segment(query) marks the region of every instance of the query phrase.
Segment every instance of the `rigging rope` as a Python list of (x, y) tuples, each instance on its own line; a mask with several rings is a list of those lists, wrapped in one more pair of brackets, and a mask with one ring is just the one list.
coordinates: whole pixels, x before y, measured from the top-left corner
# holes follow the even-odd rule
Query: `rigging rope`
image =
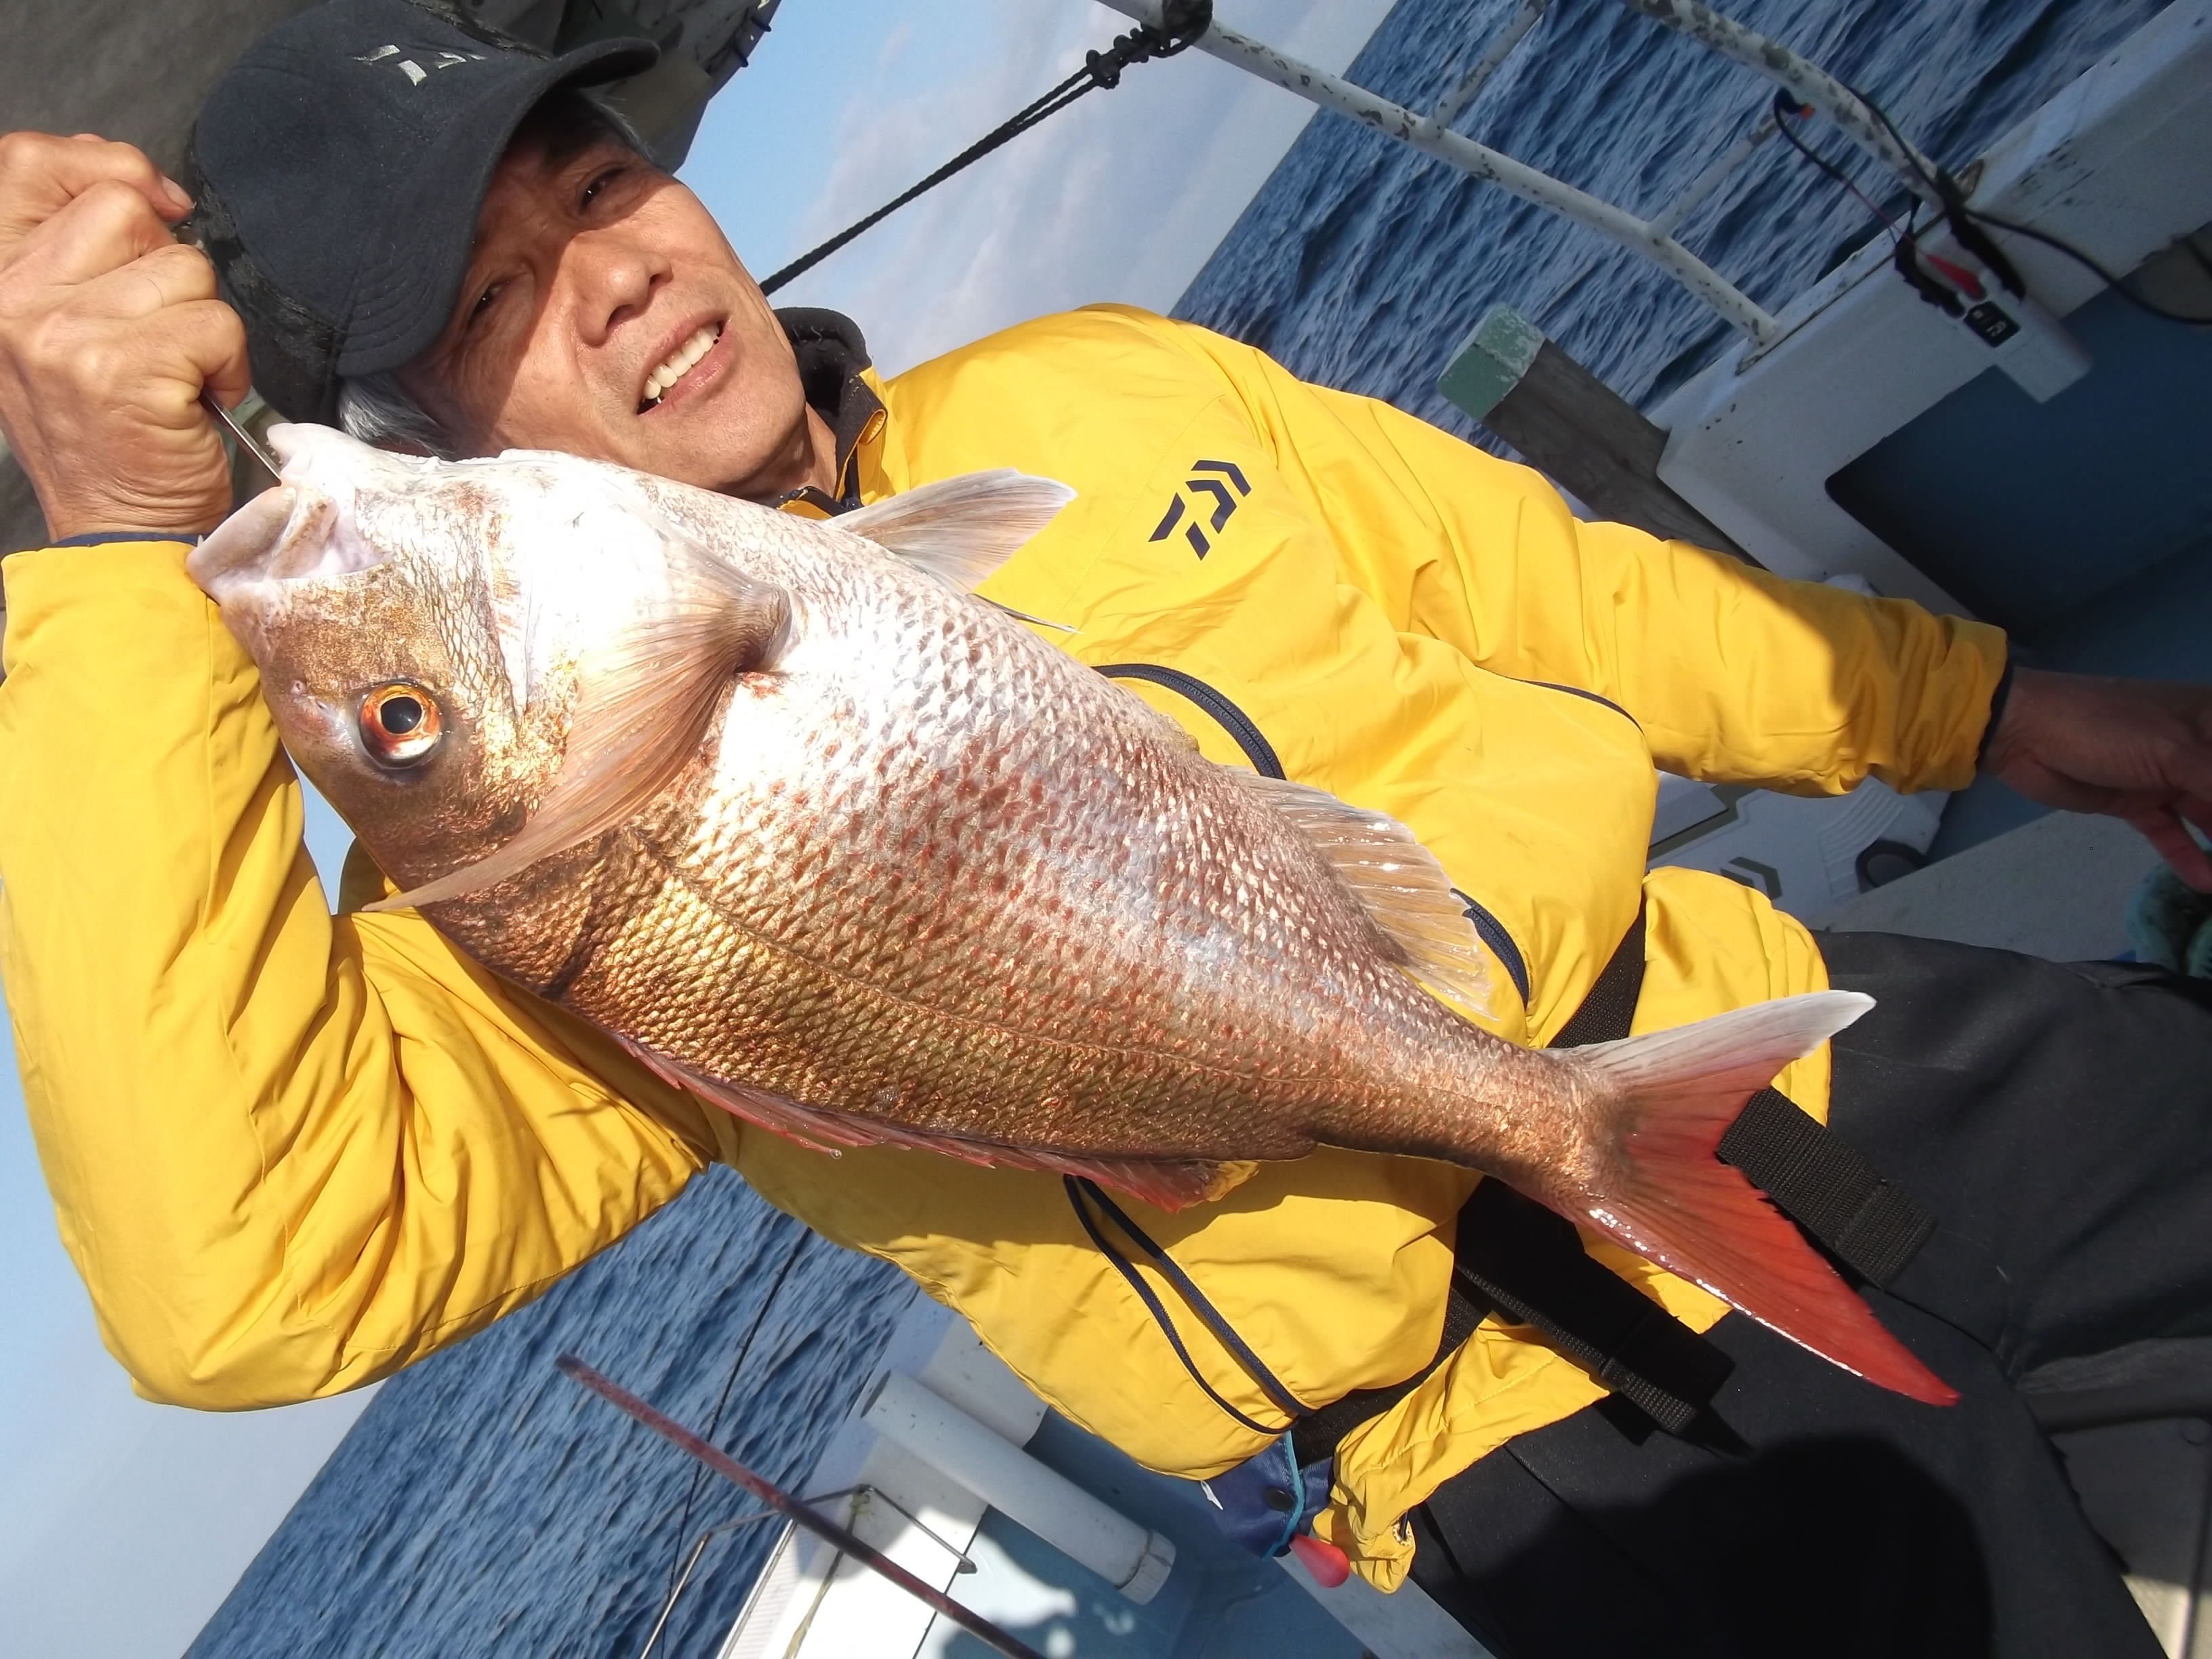
[[(733, 1388), (765, 1318), (812, 1234), (802, 1224), (795, 1224), (793, 1243), (744, 1337), (702, 1437), (711, 1443)], [(674, 1600), (678, 1574), (690, 1516), (706, 1471), (704, 1466), (695, 1464), (676, 1534), (669, 1577), (669, 1587), (663, 1603)]]
[(764, 295), (771, 294), (839, 250), (889, 216), (1012, 139), (1068, 106), (1091, 91), (1118, 87), (1123, 70), (1137, 64), (1174, 56), (1194, 44), (1210, 25), (1212, 0), (1170, 0), (1163, 13), (1164, 30), (1144, 25), (1115, 40), (1106, 50), (1086, 52), (1085, 66), (902, 193), (763, 280), (759, 286)]

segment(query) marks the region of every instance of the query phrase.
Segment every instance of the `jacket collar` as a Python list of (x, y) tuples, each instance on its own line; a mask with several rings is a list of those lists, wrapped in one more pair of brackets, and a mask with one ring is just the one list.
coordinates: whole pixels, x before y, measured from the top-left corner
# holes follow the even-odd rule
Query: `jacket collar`
[(885, 421), (884, 405), (864, 376), (872, 365), (861, 332), (849, 319), (830, 310), (793, 307), (779, 310), (776, 314), (794, 348), (805, 398), (830, 428), (836, 441), (836, 489), (834, 495), (811, 485), (786, 494), (771, 504), (810, 517), (829, 517), (861, 505), (854, 456), (860, 445), (878, 436)]

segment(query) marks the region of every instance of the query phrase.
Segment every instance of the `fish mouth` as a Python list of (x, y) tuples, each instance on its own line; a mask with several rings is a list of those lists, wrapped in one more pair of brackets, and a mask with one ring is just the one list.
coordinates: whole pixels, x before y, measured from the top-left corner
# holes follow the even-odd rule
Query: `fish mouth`
[(382, 562), (386, 556), (355, 534), (331, 495), (310, 483), (285, 483), (260, 495), (235, 512), (197, 546), (186, 559), (186, 573), (218, 605), (227, 607), (257, 596), (267, 597), (282, 585), (353, 575)]
[(389, 555), (361, 535), (352, 509), (362, 489), (390, 488), (419, 481), (434, 463), (383, 453), (336, 430), (304, 423), (283, 423), (270, 427), (266, 436), (282, 466), (278, 485), (245, 504), (207, 536), (186, 559), (186, 570), (195, 582), (222, 606), (254, 595), (269, 598), (279, 584), (343, 578), (383, 563)]

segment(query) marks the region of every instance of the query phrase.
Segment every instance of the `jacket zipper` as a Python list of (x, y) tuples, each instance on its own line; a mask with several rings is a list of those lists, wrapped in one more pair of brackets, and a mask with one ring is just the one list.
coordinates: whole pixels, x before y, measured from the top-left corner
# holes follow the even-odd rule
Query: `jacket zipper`
[(1273, 779), (1287, 779), (1277, 753), (1261, 730), (1237, 705), (1207, 684), (1182, 671), (1146, 663), (1124, 663), (1102, 665), (1096, 671), (1109, 678), (1143, 680), (1174, 691), (1197, 705), (1231, 735), (1256, 771)]

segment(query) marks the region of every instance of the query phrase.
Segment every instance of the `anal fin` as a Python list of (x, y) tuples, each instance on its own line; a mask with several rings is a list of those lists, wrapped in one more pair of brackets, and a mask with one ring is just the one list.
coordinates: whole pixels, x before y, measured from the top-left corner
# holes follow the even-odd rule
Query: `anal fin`
[(980, 1166), (1014, 1168), (1082, 1176), (1169, 1212), (1219, 1197), (1248, 1178), (1256, 1166), (1249, 1161), (1217, 1161), (1192, 1158), (1153, 1160), (1098, 1158), (973, 1140), (911, 1128), (880, 1119), (828, 1110), (715, 1079), (623, 1038), (623, 1047), (663, 1080), (732, 1114), (813, 1150), (835, 1156), (841, 1147), (883, 1145), (934, 1152)]

